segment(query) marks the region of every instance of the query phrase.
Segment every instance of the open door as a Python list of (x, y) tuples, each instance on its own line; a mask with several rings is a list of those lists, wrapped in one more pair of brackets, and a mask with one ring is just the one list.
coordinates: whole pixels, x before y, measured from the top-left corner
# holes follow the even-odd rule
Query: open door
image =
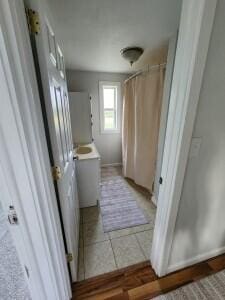
[(28, 4), (32, 9), (27, 9), (27, 15), (35, 64), (43, 115), (45, 122), (45, 128), (53, 174), (53, 178), (55, 185), (56, 194), (58, 198), (58, 202), (62, 225), (64, 229), (64, 235), (65, 249), (70, 269), (73, 282), (77, 280), (77, 259), (79, 235), (79, 205), (77, 191), (75, 168), (75, 163), (73, 159), (73, 146), (71, 129), (70, 114), (68, 95), (65, 71), (64, 58), (52, 27), (49, 20), (49, 16), (44, 1), (35, 1), (29, 0)]
[[(46, 170), (49, 165), (49, 160), (45, 160), (40, 145), (43, 134), (43, 125), (38, 123), (38, 115), (35, 113), (41, 111), (34, 105), (38, 90), (31, 88), (33, 77), (33, 64), (30, 64), (30, 48), (26, 47), (28, 39), (24, 9), (22, 0), (0, 1), (0, 88), (1, 92), (0, 129), (0, 200), (2, 208), (2, 220), (0, 220), (1, 234), (1, 262), (0, 299), (29, 299), (38, 300), (42, 299), (55, 300), (66, 300), (71, 299), (71, 289), (69, 285), (68, 273), (63, 255), (63, 248), (60, 228), (58, 224), (58, 214), (55, 214), (55, 197), (51, 194), (52, 188), (48, 183)], [(58, 234), (55, 233), (58, 228)]]
[(161, 111), (160, 124), (158, 144), (158, 148), (156, 166), (156, 170), (154, 184), (154, 197), (152, 197), (153, 202), (157, 205), (158, 198), (159, 194), (160, 184), (162, 183), (163, 179), (161, 176), (162, 164), (165, 139), (167, 125), (168, 111), (169, 109), (170, 95), (172, 80), (174, 68), (174, 64), (176, 52), (177, 42), (178, 33), (170, 39), (169, 44), (167, 59), (167, 64), (165, 76), (162, 106)]

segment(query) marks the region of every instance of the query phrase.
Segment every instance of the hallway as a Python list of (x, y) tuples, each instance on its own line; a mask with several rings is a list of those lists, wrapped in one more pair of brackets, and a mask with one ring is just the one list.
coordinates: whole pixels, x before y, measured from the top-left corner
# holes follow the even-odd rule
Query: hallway
[(217, 257), (170, 274), (161, 278), (157, 277), (149, 262), (145, 262), (106, 274), (77, 283), (73, 285), (73, 299), (79, 300), (83, 299), (96, 300), (141, 300), (145, 299), (170, 300), (183, 300), (204, 299), (211, 300), (224, 299), (225, 295), (224, 279), (225, 273), (225, 254)]

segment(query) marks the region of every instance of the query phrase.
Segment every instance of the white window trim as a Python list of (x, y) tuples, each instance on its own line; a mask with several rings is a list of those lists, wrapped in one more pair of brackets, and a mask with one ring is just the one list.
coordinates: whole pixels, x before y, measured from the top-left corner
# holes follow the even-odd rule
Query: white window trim
[[(104, 81), (99, 81), (99, 93), (100, 111), (99, 110), (100, 118), (100, 130), (101, 134), (109, 134), (120, 133), (121, 127), (121, 84), (120, 82)], [(117, 128), (115, 129), (105, 129), (104, 126), (104, 110), (103, 91), (103, 86), (109, 86), (116, 87), (117, 89)]]

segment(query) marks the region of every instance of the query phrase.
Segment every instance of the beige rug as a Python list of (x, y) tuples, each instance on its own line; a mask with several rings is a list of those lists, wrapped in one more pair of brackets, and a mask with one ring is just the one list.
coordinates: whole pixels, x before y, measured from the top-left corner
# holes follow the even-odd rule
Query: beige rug
[(225, 270), (195, 282), (187, 285), (177, 289), (167, 294), (161, 295), (153, 299), (158, 300), (201, 300), (219, 300), (225, 299)]

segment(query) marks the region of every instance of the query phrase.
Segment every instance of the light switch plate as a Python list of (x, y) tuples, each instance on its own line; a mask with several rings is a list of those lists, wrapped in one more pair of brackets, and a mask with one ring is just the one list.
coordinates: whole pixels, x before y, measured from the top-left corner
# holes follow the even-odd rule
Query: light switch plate
[(202, 139), (203, 138), (197, 137), (193, 137), (191, 141), (190, 152), (189, 150), (189, 155), (190, 159), (192, 157), (197, 157), (199, 153), (201, 145)]

